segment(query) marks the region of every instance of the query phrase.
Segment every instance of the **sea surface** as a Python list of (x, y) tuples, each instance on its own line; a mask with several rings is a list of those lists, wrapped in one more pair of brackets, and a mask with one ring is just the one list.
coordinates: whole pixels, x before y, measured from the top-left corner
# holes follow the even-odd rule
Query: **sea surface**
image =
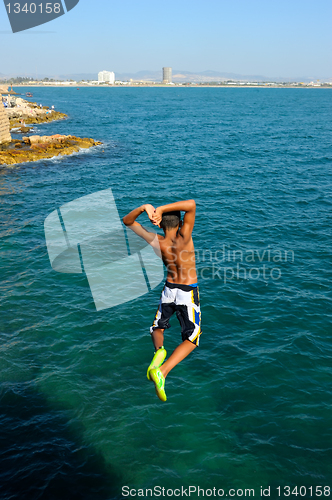
[[(331, 429), (332, 391), (331, 197), (332, 191), (332, 90), (325, 89), (116, 88), (19, 88), (16, 92), (32, 91), (33, 100), (68, 114), (68, 120), (36, 126), (34, 134), (65, 133), (102, 141), (102, 146), (70, 156), (0, 169), (0, 500), (108, 500), (139, 497), (200, 496), (248, 497), (247, 488), (260, 498), (262, 487), (273, 498), (315, 498), (332, 496), (332, 440)], [(169, 374), (166, 383), (167, 403), (160, 402), (145, 373), (154, 352), (149, 332), (163, 284), (135, 300), (97, 312), (85, 274), (63, 274), (52, 270), (45, 242), (44, 221), (51, 212), (74, 199), (111, 187), (120, 217), (145, 202), (156, 206), (182, 199), (196, 199), (197, 211), (194, 236), (201, 302), (203, 332), (199, 347)], [(165, 346), (169, 354), (182, 339), (176, 316), (165, 336)], [(152, 228), (144, 214), (140, 222)]]

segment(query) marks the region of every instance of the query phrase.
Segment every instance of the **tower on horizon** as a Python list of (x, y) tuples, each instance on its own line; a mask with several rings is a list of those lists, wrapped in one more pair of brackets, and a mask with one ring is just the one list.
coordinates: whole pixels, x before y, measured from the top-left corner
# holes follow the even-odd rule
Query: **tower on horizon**
[(161, 83), (168, 84), (172, 83), (172, 68), (170, 67), (163, 67), (163, 82)]

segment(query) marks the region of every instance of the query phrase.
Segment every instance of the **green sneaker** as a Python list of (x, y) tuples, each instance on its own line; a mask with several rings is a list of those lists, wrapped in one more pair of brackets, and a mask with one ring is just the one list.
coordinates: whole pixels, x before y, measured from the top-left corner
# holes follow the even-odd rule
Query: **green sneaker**
[(157, 395), (161, 401), (166, 401), (167, 399), (166, 394), (164, 389), (165, 385), (165, 379), (159, 368), (158, 368), (150, 370), (150, 374), (151, 380), (154, 382)]
[(156, 351), (150, 364), (147, 370), (147, 376), (148, 380), (151, 380), (150, 376), (150, 372), (152, 369), (159, 368), (162, 364), (164, 360), (166, 357), (167, 353), (163, 346)]

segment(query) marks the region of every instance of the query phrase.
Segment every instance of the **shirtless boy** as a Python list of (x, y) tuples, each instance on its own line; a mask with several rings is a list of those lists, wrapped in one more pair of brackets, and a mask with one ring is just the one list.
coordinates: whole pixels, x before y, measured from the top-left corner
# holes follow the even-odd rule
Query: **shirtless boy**
[[(154, 208), (151, 204), (143, 205), (126, 215), (123, 219), (124, 224), (154, 247), (156, 246), (156, 234), (145, 230), (136, 220), (139, 215), (145, 211), (153, 224), (162, 228), (165, 236), (157, 235), (161, 256), (167, 270), (167, 277), (158, 308), (153, 324), (150, 329), (155, 350), (155, 354), (147, 372), (147, 378), (154, 382), (157, 395), (162, 401), (166, 401), (165, 386), (165, 378), (172, 369), (198, 346), (201, 332), (201, 319), (195, 262), (195, 255), (192, 235), (195, 219), (196, 205), (194, 200), (185, 200)], [(182, 342), (174, 351), (168, 359), (164, 362), (167, 353), (163, 346), (164, 340), (164, 330), (169, 328), (169, 319), (175, 311), (181, 326)], [(185, 211), (182, 223), (180, 211)]]

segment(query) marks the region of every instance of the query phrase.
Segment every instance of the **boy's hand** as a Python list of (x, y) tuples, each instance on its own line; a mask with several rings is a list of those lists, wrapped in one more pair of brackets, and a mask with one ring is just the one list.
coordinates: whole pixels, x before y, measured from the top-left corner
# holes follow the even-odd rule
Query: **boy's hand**
[(153, 224), (159, 226), (160, 228), (160, 224), (162, 219), (162, 212), (161, 207), (157, 207), (154, 211), (153, 217), (151, 221), (152, 221)]
[(154, 223), (153, 217), (154, 219), (155, 208), (150, 204), (144, 204), (133, 210), (129, 213), (123, 218), (123, 222), (126, 226), (139, 225), (136, 221), (137, 218), (145, 211), (147, 214), (151, 222)]
[(144, 204), (144, 209), (146, 212), (151, 222), (153, 223), (153, 217), (155, 212), (155, 208), (150, 204), (146, 204), (145, 206)]

